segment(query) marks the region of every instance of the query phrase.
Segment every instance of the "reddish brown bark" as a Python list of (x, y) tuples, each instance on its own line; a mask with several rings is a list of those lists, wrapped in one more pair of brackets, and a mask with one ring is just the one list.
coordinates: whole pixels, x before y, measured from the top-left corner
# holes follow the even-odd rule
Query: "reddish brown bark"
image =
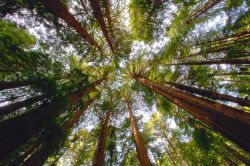
[(0, 81), (0, 90), (10, 89), (17, 88), (30, 85), (34, 82), (31, 81)]
[(66, 6), (59, 0), (42, 0), (43, 5), (54, 15), (62, 19), (69, 25), (73, 28), (88, 42), (92, 45), (96, 47), (97, 49), (101, 50), (100, 46), (97, 43), (94, 39), (81, 24), (77, 21), (73, 15), (71, 15)]
[(181, 90), (183, 90), (190, 93), (201, 95), (201, 96), (210, 98), (214, 100), (219, 100), (230, 101), (238, 104), (244, 106), (250, 106), (250, 100), (236, 97), (231, 96), (222, 94), (219, 93), (197, 88), (188, 86), (181, 84), (170, 82), (166, 82), (169, 84)]
[(106, 146), (106, 142), (108, 134), (108, 129), (109, 121), (111, 113), (110, 109), (106, 114), (105, 117), (102, 122), (102, 128), (98, 139), (97, 146), (95, 152), (94, 160), (93, 162), (93, 166), (104, 166), (105, 164), (105, 157), (106, 153), (105, 152)]
[(126, 102), (128, 111), (130, 116), (131, 126), (132, 134), (134, 138), (136, 147), (137, 155), (141, 166), (150, 166), (152, 165), (150, 161), (148, 156), (146, 147), (145, 147), (143, 139), (141, 135), (137, 126), (137, 123), (135, 118), (134, 117), (132, 110), (131, 102), (128, 99)]
[(190, 62), (186, 62), (174, 64), (168, 64), (171, 65), (205, 65), (220, 64), (250, 64), (250, 58), (245, 58), (243, 59), (228, 59), (214, 60), (202, 61)]
[(112, 43), (108, 34), (108, 33), (105, 22), (103, 16), (100, 3), (100, 0), (90, 0), (90, 4), (93, 10), (94, 15), (98, 22), (100, 26), (102, 31), (105, 38), (108, 43), (109, 46), (112, 52), (114, 53), (114, 49), (113, 48)]
[(0, 116), (6, 115), (14, 112), (21, 108), (29, 106), (39, 101), (41, 101), (49, 97), (49, 95), (47, 94), (41, 94), (43, 95), (32, 97), (33, 98), (29, 98), (25, 100), (17, 102), (1, 107), (0, 108)]
[(158, 93), (165, 97), (167, 99), (188, 112), (195, 117), (203, 122), (211, 128), (215, 130), (234, 142), (240, 146), (247, 151), (250, 151), (250, 144), (249, 146), (250, 138), (250, 113), (244, 112), (240, 110), (231, 107), (215, 102), (199, 97), (195, 96), (179, 90), (159, 85), (148, 80), (144, 78), (136, 78), (140, 84), (145, 86)]

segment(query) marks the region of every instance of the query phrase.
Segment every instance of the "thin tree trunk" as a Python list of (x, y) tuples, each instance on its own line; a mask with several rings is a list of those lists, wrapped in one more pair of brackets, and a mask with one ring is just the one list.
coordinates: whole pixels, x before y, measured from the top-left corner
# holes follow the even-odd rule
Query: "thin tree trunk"
[(167, 64), (170, 65), (206, 65), (221, 64), (250, 64), (250, 58), (246, 58), (244, 59), (228, 59), (214, 60), (204, 61), (190, 62), (186, 62), (174, 64)]
[(231, 147), (225, 143), (223, 141), (222, 146), (231, 154), (238, 160), (247, 165), (249, 165), (250, 163), (250, 159), (241, 154), (236, 150)]
[(209, 74), (208, 77), (221, 76), (243, 76), (250, 75), (250, 72), (233, 72), (231, 73), (223, 73), (213, 74)]
[(201, 95), (202, 97), (206, 97), (210, 98), (214, 100), (219, 100), (230, 101), (238, 104), (244, 106), (249, 106), (250, 108), (250, 100), (236, 97), (231, 96), (222, 94), (215, 92), (210, 91), (203, 89), (192, 87), (181, 84), (170, 82), (166, 82), (169, 84), (181, 90), (183, 90), (190, 93), (195, 94)]
[(45, 94), (41, 94), (43, 95), (32, 97), (33, 98), (29, 98), (25, 100), (17, 102), (1, 107), (0, 108), (0, 117), (4, 115), (6, 115), (14, 112), (21, 108), (29, 106), (39, 101), (44, 100), (44, 99), (49, 97), (51, 95)]
[(128, 99), (126, 102), (128, 111), (130, 116), (131, 126), (132, 134), (134, 138), (136, 147), (137, 155), (141, 166), (150, 166), (152, 165), (150, 161), (147, 153), (147, 149), (146, 148), (142, 137), (137, 126), (137, 123), (135, 118), (134, 117), (132, 110), (131, 102)]
[(164, 146), (165, 152), (166, 152), (168, 157), (170, 160), (170, 162), (172, 166), (176, 166), (176, 164), (174, 160), (172, 158), (171, 154), (170, 154), (168, 149), (164, 143), (162, 141), (163, 148)]
[(105, 9), (104, 16), (107, 18), (108, 22), (108, 26), (110, 27), (108, 27), (111, 32), (113, 29), (112, 21), (111, 17), (110, 6), (109, 0), (103, 0), (103, 5)]
[(99, 136), (97, 146), (95, 152), (94, 160), (93, 162), (93, 166), (104, 166), (105, 164), (105, 157), (106, 153), (105, 152), (106, 146), (106, 142), (108, 134), (108, 129), (109, 121), (111, 113), (110, 109), (106, 114), (104, 119), (103, 119), (101, 132)]
[(32, 81), (26, 80), (24, 81), (0, 81), (0, 92), (1, 90), (10, 89), (17, 88), (30, 85), (34, 82)]
[(108, 34), (108, 33), (105, 22), (103, 16), (100, 3), (100, 0), (90, 0), (90, 4), (93, 10), (94, 15), (98, 22), (100, 26), (102, 31), (105, 38), (108, 43), (109, 46), (112, 52), (114, 53), (114, 49), (113, 48), (112, 43)]
[(244, 112), (240, 110), (231, 107), (215, 102), (199, 97), (189, 94), (188, 93), (171, 88), (159, 85), (148, 80), (144, 78), (139, 78), (135, 77), (135, 79), (139, 81), (139, 83), (160, 94), (173, 103), (182, 108), (191, 114), (195, 117), (203, 122), (211, 128), (219, 132), (224, 136), (231, 140), (240, 146), (247, 151), (250, 152), (250, 113)]
[(195, 10), (195, 11), (190, 17), (187, 21), (188, 22), (192, 21), (199, 17), (213, 7), (221, 1), (223, 0), (210, 0), (207, 2), (199, 8)]
[(82, 25), (77, 21), (73, 15), (71, 15), (66, 6), (59, 0), (42, 0), (43, 5), (54, 15), (62, 19), (69, 25), (73, 28), (85, 39), (92, 45), (96, 47), (97, 49), (101, 50), (100, 46), (97, 43), (92, 36), (88, 33), (86, 29), (82, 27)]

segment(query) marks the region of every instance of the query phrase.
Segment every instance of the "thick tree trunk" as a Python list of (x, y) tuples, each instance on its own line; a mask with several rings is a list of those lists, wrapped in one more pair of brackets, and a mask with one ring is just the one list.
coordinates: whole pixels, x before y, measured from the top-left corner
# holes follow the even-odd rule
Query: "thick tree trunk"
[(41, 94), (43, 95), (32, 97), (33, 98), (29, 98), (25, 100), (17, 102), (1, 107), (0, 108), (0, 116), (6, 115), (12, 113), (21, 108), (29, 106), (39, 101), (44, 100), (44, 99), (49, 97), (49, 95), (47, 94)]
[[(0, 159), (5, 158), (16, 149), (23, 144), (33, 135), (38, 133), (43, 129), (47, 127), (44, 125), (46, 121), (49, 121), (51, 116), (58, 116), (64, 108), (64, 107), (59, 106), (55, 103), (48, 103), (50, 104), (45, 104), (36, 109), (33, 110), (15, 118), (16, 119), (10, 119), (4, 122), (0, 123), (0, 129), (2, 134), (0, 136)], [(70, 102), (72, 102), (77, 103), (82, 97), (82, 96), (87, 94), (103, 81), (105, 78), (102, 79), (98, 80), (93, 83), (86, 89), (82, 89), (81, 95), (80, 96), (78, 92), (76, 96), (72, 98), (75, 100), (70, 100)], [(75, 95), (69, 94), (69, 96), (73, 96)]]
[(250, 64), (250, 58), (246, 58), (242, 59), (228, 59), (214, 60), (204, 61), (190, 62), (186, 62), (174, 64), (168, 64), (171, 65), (206, 65), (221, 64), (234, 64), (232, 65), (237, 64)]
[(109, 121), (111, 113), (110, 109), (106, 114), (105, 117), (102, 122), (102, 128), (98, 139), (97, 146), (95, 152), (94, 160), (93, 162), (93, 166), (104, 166), (105, 164), (105, 156), (106, 142), (108, 134), (108, 129)]
[(90, 4), (93, 10), (94, 15), (98, 22), (100, 26), (102, 31), (105, 38), (108, 43), (109, 46), (112, 52), (114, 53), (114, 49), (113, 48), (112, 43), (108, 34), (108, 33), (105, 22), (103, 16), (100, 3), (100, 0), (90, 0)]
[(135, 118), (134, 117), (132, 110), (131, 102), (128, 99), (126, 102), (128, 111), (130, 116), (131, 126), (132, 134), (134, 138), (136, 147), (137, 155), (141, 166), (150, 166), (152, 165), (150, 161), (147, 153), (147, 149), (146, 148), (142, 137), (137, 126), (137, 123)]
[(250, 163), (250, 159), (241, 154), (237, 151), (225, 143), (222, 143), (223, 147), (231, 154), (237, 159), (243, 163), (247, 165), (249, 165)]
[(28, 80), (24, 81), (0, 81), (0, 92), (1, 90), (10, 89), (17, 88), (30, 85), (34, 82), (33, 81), (29, 81)]
[(82, 27), (82, 25), (77, 21), (73, 15), (71, 15), (66, 6), (59, 0), (42, 0), (43, 5), (54, 15), (64, 20), (67, 24), (73, 28), (87, 41), (92, 45), (96, 47), (97, 49), (101, 50), (100, 46), (97, 43), (92, 36), (88, 33), (86, 29)]
[[(63, 140), (63, 137), (53, 133), (52, 134), (46, 141), (42, 143), (40, 149), (38, 149), (35, 153), (31, 155), (31, 157), (26, 160), (23, 165), (26, 166), (39, 166), (44, 164), (44, 163), (55, 148), (57, 148)], [(79, 120), (85, 111), (94, 100), (95, 99), (92, 99), (85, 103), (83, 107), (78, 110), (74, 113), (73, 117), (67, 120), (63, 126), (62, 130), (66, 135), (69, 134), (69, 133), (73, 127)]]
[(236, 97), (231, 96), (222, 94), (219, 93), (197, 88), (188, 86), (181, 84), (170, 82), (166, 82), (169, 84), (181, 90), (183, 90), (190, 93), (195, 94), (201, 95), (203, 97), (207, 97), (211, 99), (216, 100), (230, 101), (238, 104), (244, 106), (249, 106), (250, 108), (250, 100)]
[(195, 96), (179, 90), (159, 85), (148, 80), (144, 78), (136, 78), (139, 82), (139, 83), (160, 94), (173, 103), (182, 108), (188, 112), (195, 117), (203, 122), (211, 128), (219, 132), (224, 136), (231, 140), (240, 146), (247, 151), (250, 152), (250, 114), (234, 108), (215, 102), (199, 97)]

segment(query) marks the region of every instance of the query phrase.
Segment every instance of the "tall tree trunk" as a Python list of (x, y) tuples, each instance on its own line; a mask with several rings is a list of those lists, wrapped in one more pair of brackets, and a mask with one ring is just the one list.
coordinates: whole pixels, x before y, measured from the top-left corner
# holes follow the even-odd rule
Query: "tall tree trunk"
[[(40, 145), (40, 149), (39, 149), (31, 155), (32, 156), (25, 161), (24, 161), (23, 165), (26, 166), (39, 166), (44, 164), (44, 163), (52, 152), (58, 147), (63, 140), (63, 136), (58, 136), (57, 133), (51, 133), (50, 137)], [(76, 111), (72, 117), (66, 121), (62, 128), (63, 133), (67, 135), (68, 135), (71, 130), (75, 124), (79, 121), (80, 117), (82, 116), (85, 111), (94, 100), (93, 98), (86, 103), (80, 109)]]
[(230, 35), (223, 37), (222, 37), (208, 41), (200, 42), (197, 44), (193, 46), (196, 47), (200, 47), (205, 45), (209, 45), (209, 46), (217, 44), (220, 45), (222, 43), (229, 43), (229, 42), (233, 43), (243, 39), (248, 39), (250, 36), (250, 30), (245, 30), (245, 31), (238, 33)]
[[(38, 133), (43, 129), (47, 127), (43, 124), (51, 118), (48, 117), (53, 116), (58, 116), (65, 107), (60, 106), (59, 107), (57, 103), (48, 103), (50, 104), (45, 104), (36, 109), (35, 109), (15, 118), (16, 119), (10, 119), (1, 123), (0, 124), (0, 130), (4, 134), (0, 135), (0, 159), (5, 158), (16, 149), (23, 144), (33, 135)], [(79, 93), (72, 93), (68, 95), (70, 99), (72, 99), (70, 97), (74, 96), (70, 103), (77, 103), (82, 97), (82, 96), (87, 94), (103, 81), (107, 78), (103, 78), (99, 80), (98, 80), (93, 83), (86, 89), (82, 88), (81, 96), (79, 91), (76, 91)]]
[(17, 88), (30, 85), (34, 82), (33, 81), (25, 80), (23, 81), (0, 81), (0, 92), (1, 90), (10, 89)]
[(44, 99), (49, 97), (51, 95), (45, 94), (41, 94), (43, 95), (32, 97), (33, 98), (29, 98), (25, 100), (17, 102), (1, 107), (0, 108), (0, 117), (4, 115), (6, 115), (12, 113), (21, 108), (29, 106), (39, 101), (44, 100)]
[(250, 163), (250, 159), (241, 154), (236, 150), (231, 147), (225, 143), (222, 143), (222, 146), (231, 154), (238, 160), (247, 165), (249, 165)]
[(111, 113), (110, 109), (106, 114), (105, 117), (102, 122), (102, 128), (98, 139), (97, 146), (95, 150), (95, 154), (93, 164), (93, 166), (104, 166), (105, 164), (105, 156), (106, 144), (108, 133), (108, 129), (109, 121)]
[(90, 4), (93, 10), (94, 15), (98, 22), (100, 26), (102, 31), (105, 38), (108, 43), (109, 46), (112, 52), (114, 53), (114, 49), (113, 48), (112, 43), (108, 34), (108, 33), (105, 22), (103, 16), (100, 3), (100, 0), (90, 0)]
[(223, 0), (210, 0), (207, 2), (199, 8), (194, 11), (187, 21), (188, 22), (192, 21), (199, 17), (213, 7), (221, 1)]
[(238, 104), (244, 106), (249, 106), (250, 108), (250, 100), (236, 97), (231, 96), (222, 94), (215, 92), (210, 91), (203, 89), (192, 87), (181, 84), (170, 82), (166, 82), (169, 84), (181, 90), (183, 90), (190, 93), (195, 94), (201, 95), (202, 97), (206, 97), (210, 98), (214, 100), (219, 100), (230, 101)]
[(168, 87), (162, 86), (152, 82), (145, 78), (135, 77), (135, 79), (139, 81), (139, 83), (160, 94), (170, 101), (177, 105), (185, 110), (195, 117), (203, 122), (211, 128), (219, 132), (224, 136), (231, 140), (240, 146), (247, 151), (250, 152), (250, 114), (228, 106), (215, 102), (199, 97), (195, 96), (179, 90)]
[(73, 28), (88, 42), (92, 45), (96, 47), (97, 49), (101, 50), (100, 46), (97, 43), (92, 36), (88, 33), (86, 29), (82, 27), (82, 25), (77, 21), (73, 15), (71, 15), (66, 6), (59, 0), (42, 0), (43, 5), (54, 15), (64, 20), (67, 24)]
[(165, 150), (165, 152), (166, 152), (170, 162), (172, 166), (176, 166), (176, 164), (175, 160), (174, 160), (169, 152), (169, 150), (163, 142), (160, 144), (162, 144)]
[(237, 72), (225, 73), (221, 73), (215, 74), (217, 73), (213, 74), (208, 74), (208, 77), (225, 76), (243, 76), (250, 75), (250, 72), (244, 71), (246, 72)]
[(135, 118), (134, 117), (132, 110), (131, 102), (128, 99), (126, 102), (128, 111), (130, 116), (131, 126), (132, 134), (134, 138), (136, 147), (137, 155), (141, 166), (150, 166), (152, 165), (150, 161), (147, 153), (147, 149), (146, 148), (142, 137), (137, 126), (137, 123)]
[(190, 62), (186, 62), (174, 64), (167, 64), (170, 65), (206, 65), (221, 64), (250, 64), (250, 58), (245, 58), (243, 59), (228, 59), (212, 60), (202, 61)]
[(109, 0), (103, 0), (103, 5), (105, 10), (104, 15), (107, 19), (108, 23), (108, 27), (111, 32), (113, 30), (113, 26), (111, 17), (110, 6)]

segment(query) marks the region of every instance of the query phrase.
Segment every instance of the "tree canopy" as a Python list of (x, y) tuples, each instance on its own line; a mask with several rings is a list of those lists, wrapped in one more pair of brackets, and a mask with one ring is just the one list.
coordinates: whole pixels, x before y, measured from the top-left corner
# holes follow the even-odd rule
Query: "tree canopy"
[(135, 166), (182, 166), (197, 165), (206, 166), (215, 165), (222, 166), (250, 165), (250, 4), (250, 0), (91, 0), (0, 0), (0, 165), (22, 165), (27, 166), (52, 165)]

